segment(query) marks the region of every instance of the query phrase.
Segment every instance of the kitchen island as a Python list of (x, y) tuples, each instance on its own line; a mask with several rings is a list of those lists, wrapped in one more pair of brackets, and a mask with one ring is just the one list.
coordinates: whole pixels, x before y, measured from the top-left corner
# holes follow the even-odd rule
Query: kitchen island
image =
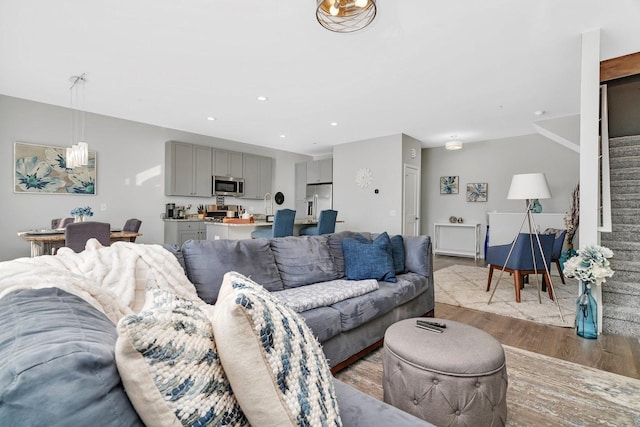
[[(234, 223), (225, 223), (209, 221), (205, 221), (206, 227), (206, 239), (210, 240), (227, 239), (232, 240), (251, 239), (251, 232), (263, 227), (269, 227), (273, 225), (273, 222), (260, 221), (256, 221), (252, 223), (242, 223), (238, 224)], [(300, 229), (309, 226), (317, 225), (317, 220), (309, 219), (300, 219), (294, 221), (294, 235), (299, 235)]]

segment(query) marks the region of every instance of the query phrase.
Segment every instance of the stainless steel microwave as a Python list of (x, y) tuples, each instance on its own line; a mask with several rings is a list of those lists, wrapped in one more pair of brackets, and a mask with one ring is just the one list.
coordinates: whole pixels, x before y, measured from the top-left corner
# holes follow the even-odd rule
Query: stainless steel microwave
[(213, 195), (222, 196), (229, 196), (240, 197), (244, 196), (244, 179), (240, 178), (229, 177), (219, 176), (213, 176)]

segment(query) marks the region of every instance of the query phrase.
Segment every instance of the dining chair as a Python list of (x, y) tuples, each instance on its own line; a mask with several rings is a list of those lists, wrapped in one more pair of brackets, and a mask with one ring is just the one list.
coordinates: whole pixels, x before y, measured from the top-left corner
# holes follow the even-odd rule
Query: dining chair
[[(545, 269), (545, 263), (550, 266), (552, 250), (555, 236), (550, 234), (539, 234), (540, 243), (544, 257), (544, 262), (535, 235), (527, 233), (519, 233), (516, 239), (515, 243), (488, 247), (485, 259), (489, 268), (488, 278), (486, 291), (489, 292), (494, 269), (503, 270), (514, 276), (514, 281), (516, 302), (521, 302), (520, 290), (524, 287), (524, 276), (534, 274), (542, 274), (546, 283), (551, 282), (548, 273)], [(547, 286), (550, 299), (554, 299), (552, 288)], [(533, 239), (533, 246), (535, 257), (535, 269), (534, 266), (534, 257), (532, 254), (531, 239)]]
[[(129, 218), (125, 223), (122, 229), (124, 231), (137, 233), (139, 231), (142, 221), (138, 219), (134, 218)], [(135, 242), (136, 237), (132, 237), (129, 241), (131, 242)]]
[(560, 261), (560, 259), (567, 231), (566, 229), (548, 228), (544, 230), (543, 234), (547, 234), (554, 235), (554, 240), (553, 247), (551, 255), (551, 262), (556, 264), (557, 269), (562, 283), (565, 284), (565, 279)]
[(51, 229), (64, 228), (69, 224), (74, 222), (76, 220), (72, 217), (66, 217), (64, 218), (56, 218), (51, 220)]
[(110, 225), (111, 224), (91, 221), (84, 222), (81, 222), (68, 224), (65, 229), (65, 246), (71, 248), (76, 253), (81, 252), (85, 249), (86, 243), (90, 238), (95, 238), (104, 246), (110, 246)]
[(300, 235), (318, 235), (334, 233), (338, 211), (334, 210), (324, 210), (320, 212), (318, 223), (317, 226), (306, 227), (300, 230)]
[(292, 236), (293, 232), (296, 211), (289, 209), (282, 209), (277, 211), (276, 211), (273, 224), (270, 228), (262, 228), (251, 232), (251, 238), (268, 238)]

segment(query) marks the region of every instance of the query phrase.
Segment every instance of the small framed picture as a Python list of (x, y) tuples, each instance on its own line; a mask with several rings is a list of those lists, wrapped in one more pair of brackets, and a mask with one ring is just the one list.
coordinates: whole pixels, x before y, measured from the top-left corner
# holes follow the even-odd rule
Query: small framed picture
[(440, 194), (459, 194), (459, 176), (444, 176), (440, 178)]
[(467, 183), (466, 200), (468, 202), (487, 202), (487, 189), (488, 183)]

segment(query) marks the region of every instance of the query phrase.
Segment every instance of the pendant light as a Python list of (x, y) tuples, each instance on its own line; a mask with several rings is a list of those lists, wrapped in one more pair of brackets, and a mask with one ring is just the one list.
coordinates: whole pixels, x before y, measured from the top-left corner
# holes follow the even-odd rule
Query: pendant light
[(331, 31), (341, 33), (349, 33), (362, 29), (371, 23), (376, 15), (377, 9), (376, 0), (317, 0), (316, 17), (319, 23), (325, 28)]
[(70, 88), (71, 127), (71, 147), (66, 148), (66, 168), (72, 168), (88, 165), (88, 145), (84, 140), (85, 115), (84, 112), (84, 85), (87, 81), (86, 76), (86, 72), (79, 76), (71, 76), (69, 80), (72, 84)]

